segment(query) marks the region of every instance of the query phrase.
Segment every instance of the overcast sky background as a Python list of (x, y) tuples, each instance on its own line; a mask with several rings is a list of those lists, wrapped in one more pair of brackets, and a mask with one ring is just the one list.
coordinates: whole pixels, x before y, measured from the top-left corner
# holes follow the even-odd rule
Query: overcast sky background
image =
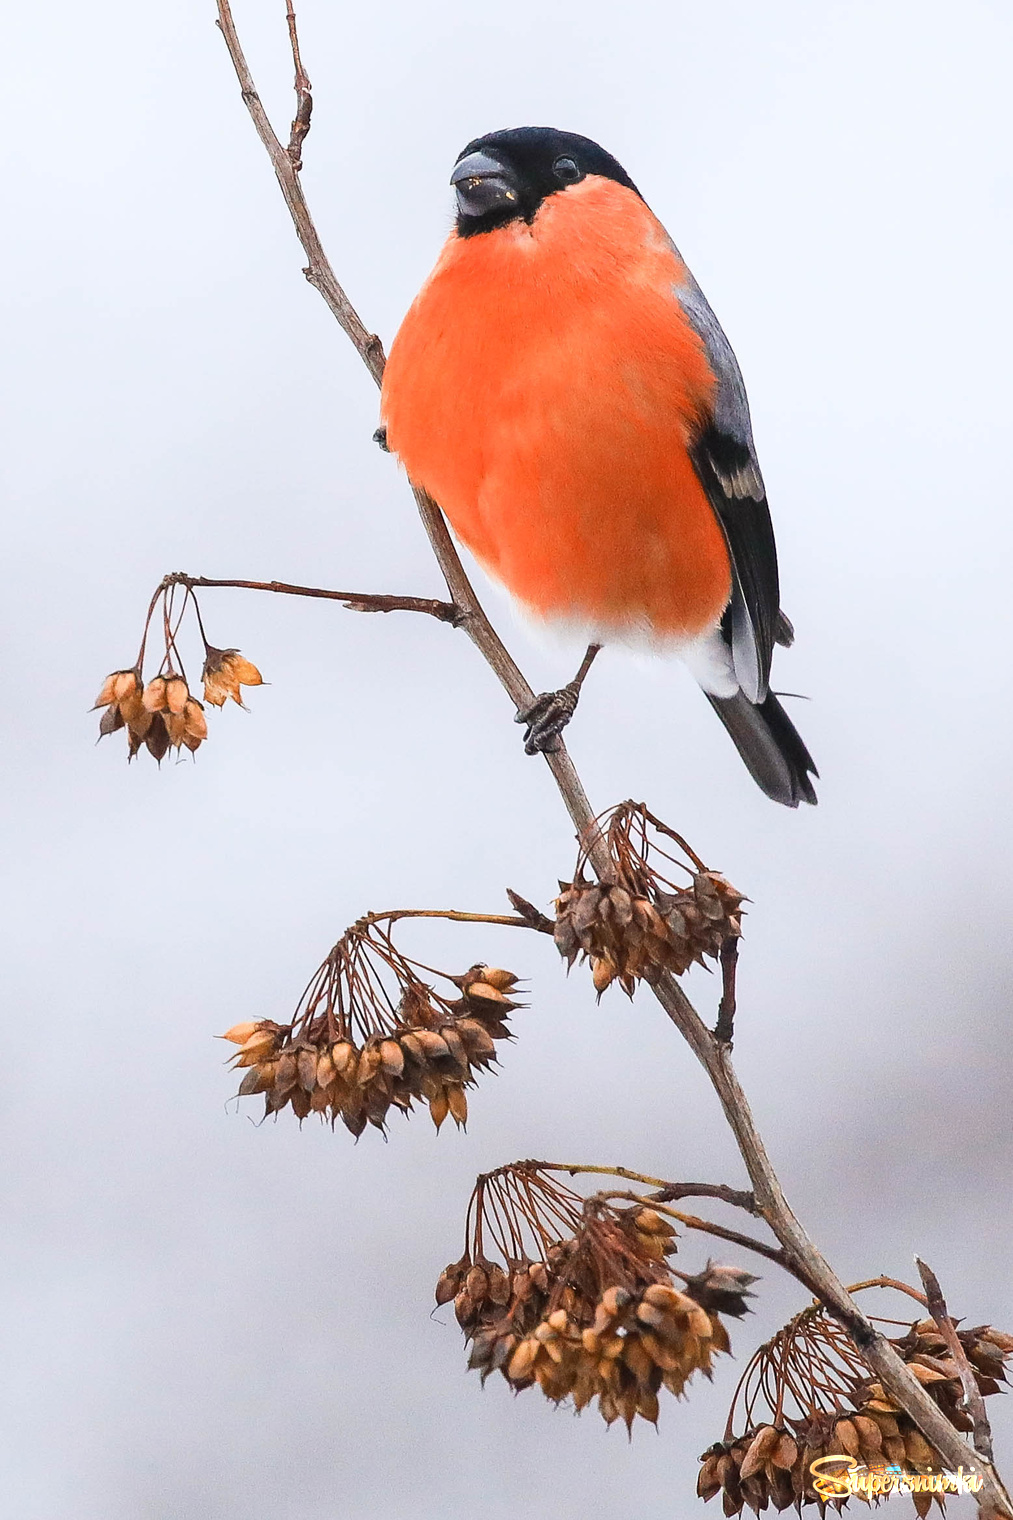
[[(91, 702), (106, 672), (132, 662), (150, 590), (167, 570), (440, 595), (441, 586), (403, 479), (371, 442), (378, 397), (361, 364), (299, 272), (303, 260), (205, 0), (91, 5), (8, 6), (0, 55), (7, 234), (3, 242), (3, 726), (3, 1210), (0, 1489), (11, 1520), (421, 1520), (439, 1516), (695, 1516), (696, 1455), (720, 1434), (737, 1369), (730, 1363), (633, 1439), (471, 1375), (449, 1311), (430, 1316), (432, 1283), (458, 1250), (473, 1175), (521, 1155), (622, 1163), (663, 1175), (741, 1183), (744, 1175), (703, 1077), (650, 998), (593, 1000), (583, 975), (565, 980), (551, 943), (505, 930), (415, 929), (402, 942), (454, 970), (484, 958), (527, 973), (533, 990), (499, 1074), (472, 1094), (469, 1134), (435, 1133), (424, 1113), (360, 1141), (291, 1118), (258, 1128), (226, 1102), (235, 1085), (213, 1036), (243, 1017), (288, 1017), (311, 970), (364, 909), (409, 904), (501, 910), (507, 883), (543, 904), (572, 865), (572, 834), (542, 762), (525, 759), (508, 704), (464, 638), (431, 621), (355, 616), (330, 606), (232, 591), (204, 596), (211, 640), (244, 648), (272, 684), (219, 715), (195, 764), (127, 763), (121, 735), (95, 746)], [(570, 742), (595, 806), (641, 796), (750, 895), (735, 1059), (791, 1201), (845, 1278), (912, 1273), (916, 1249), (937, 1268), (955, 1313), (1013, 1328), (1010, 1258), (1010, 706), (1010, 10), (1000, 3), (669, 2), (355, 5), (303, 0), (299, 21), (316, 103), (304, 182), (334, 264), (366, 322), (388, 341), (451, 224), (450, 166), (467, 139), (497, 127), (548, 123), (590, 134), (618, 156), (671, 232), (725, 325), (746, 374), (797, 644), (775, 669), (823, 775), (820, 808), (789, 814), (756, 791), (702, 698), (679, 668), (607, 652), (594, 670)], [(237, 0), (237, 18), (264, 98), (284, 128), (292, 111), (282, 0)], [(537, 690), (569, 678), (573, 655), (534, 642), (496, 597), (491, 605)], [(739, 1358), (803, 1301), (770, 1273), (754, 1319), (732, 1333)], [(992, 1399), (999, 1449), (1013, 1459), (1010, 1405)], [(716, 981), (699, 975), (690, 989), (712, 1013)], [(681, 1258), (694, 1270), (708, 1251), (690, 1239)]]

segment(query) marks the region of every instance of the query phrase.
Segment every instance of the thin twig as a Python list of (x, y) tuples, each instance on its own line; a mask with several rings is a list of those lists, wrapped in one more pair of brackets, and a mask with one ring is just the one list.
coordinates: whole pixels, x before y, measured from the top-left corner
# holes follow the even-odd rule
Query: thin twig
[(303, 67), (300, 54), (293, 0), (286, 0), (287, 20), (295, 74), (294, 85), (297, 102), (295, 115), (292, 122), (287, 153), (296, 174), (302, 169), (302, 145), (310, 129), (313, 104), (310, 81)]
[[(687, 1228), (700, 1231), (729, 1242), (760, 1255), (776, 1264), (803, 1284), (809, 1291), (813, 1291), (812, 1282), (784, 1249), (772, 1246), (736, 1231), (675, 1209), (652, 1198), (651, 1205), (659, 1212), (684, 1224)], [(629, 1191), (617, 1191), (600, 1194), (606, 1198), (617, 1198), (637, 1202), (644, 1202), (642, 1196)]]
[(673, 1183), (620, 1166), (538, 1162), (527, 1162), (526, 1165), (549, 1171), (565, 1171), (571, 1176), (583, 1174), (614, 1176), (656, 1189), (649, 1200), (653, 1203), (670, 1203), (685, 1197), (707, 1197), (730, 1204), (754, 1215), (759, 1213), (755, 1198), (751, 1192), (734, 1189), (726, 1185), (705, 1183)]
[(761, 1216), (754, 1192), (733, 1189), (725, 1185), (715, 1185), (695, 1183), (667, 1184), (653, 1199), (657, 1202), (674, 1202), (686, 1197), (710, 1197), (746, 1211), (755, 1216)]
[(928, 1301), (926, 1297), (908, 1284), (888, 1276), (880, 1275), (848, 1286), (847, 1291), (850, 1294), (876, 1287), (893, 1289), (910, 1297), (927, 1309)]
[[(791, 1211), (751, 1115), (747, 1100), (731, 1065), (728, 1048), (709, 1031), (673, 976), (665, 971), (652, 984), (652, 990), (709, 1075), (744, 1161), (762, 1214), (797, 1270), (843, 1327), (889, 1391), (952, 1468), (970, 1464), (973, 1451), (854, 1302)], [(267, 117), (242, 50), (228, 0), (217, 0), (219, 21), (247, 108), (267, 152), (308, 261), (305, 277), (318, 290), (379, 386), (385, 360), (379, 338), (367, 331), (332, 272), (308, 209), (298, 175)], [(426, 492), (413, 483), (413, 493), (429, 540), (454, 604), (463, 615), (462, 624), (518, 710), (531, 705), (535, 695), (488, 620), (465, 573), (439, 507)], [(544, 755), (576, 829), (599, 876), (609, 871), (612, 860), (576, 771), (563, 744)], [(1013, 1503), (990, 1465), (986, 1466), (981, 1500), (1013, 1518)]]
[(429, 615), (455, 626), (459, 625), (463, 616), (461, 609), (451, 603), (431, 598), (353, 592), (295, 585), (278, 581), (264, 582), (240, 579), (225, 579), (191, 576), (183, 572), (174, 572), (164, 578), (158, 590), (177, 584), (191, 588), (232, 588), (258, 590), (290, 595), (339, 601), (350, 611), (375, 612), (407, 611)]
[(991, 1430), (982, 1395), (973, 1370), (949, 1312), (938, 1280), (933, 1271), (916, 1254), (915, 1259), (926, 1293), (927, 1306), (958, 1368), (963, 1391), (961, 1406), (973, 1423), (973, 1441), (975, 1449), (984, 1460), (991, 1464), (994, 1459)]
[(366, 913), (351, 927), (359, 928), (384, 922), (393, 923), (403, 919), (415, 918), (440, 919), (463, 923), (478, 923), (496, 926), (516, 927), (530, 930), (532, 926), (523, 918), (505, 915), (486, 914), (447, 909), (400, 909)]

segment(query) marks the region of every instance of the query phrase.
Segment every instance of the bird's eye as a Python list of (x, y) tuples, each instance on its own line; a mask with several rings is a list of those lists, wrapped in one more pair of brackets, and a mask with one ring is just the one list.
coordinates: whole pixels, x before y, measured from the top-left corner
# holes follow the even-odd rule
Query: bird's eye
[(553, 163), (553, 172), (557, 179), (566, 184), (575, 182), (583, 178), (582, 172), (574, 159), (568, 156), (560, 156)]

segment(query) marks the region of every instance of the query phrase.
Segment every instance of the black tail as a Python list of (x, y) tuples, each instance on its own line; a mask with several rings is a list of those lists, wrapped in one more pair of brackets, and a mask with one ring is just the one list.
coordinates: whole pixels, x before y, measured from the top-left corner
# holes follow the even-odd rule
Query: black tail
[(817, 799), (810, 777), (818, 777), (818, 772), (804, 743), (775, 695), (771, 693), (762, 704), (755, 705), (741, 692), (732, 698), (720, 698), (708, 694), (708, 699), (730, 735), (751, 775), (763, 792), (771, 799), (793, 808), (801, 801), (816, 805)]

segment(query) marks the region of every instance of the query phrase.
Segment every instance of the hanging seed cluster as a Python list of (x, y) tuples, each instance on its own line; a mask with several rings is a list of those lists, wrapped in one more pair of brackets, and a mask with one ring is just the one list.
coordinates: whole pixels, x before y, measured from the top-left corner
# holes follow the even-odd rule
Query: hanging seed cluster
[[(779, 1425), (766, 1424), (733, 1441), (716, 1443), (703, 1454), (697, 1487), (698, 1495), (706, 1501), (721, 1493), (725, 1515), (738, 1515), (745, 1506), (759, 1513), (769, 1506), (777, 1510), (830, 1503), (841, 1509), (847, 1500), (825, 1500), (814, 1489), (811, 1466), (822, 1458), (831, 1456), (850, 1457), (869, 1469), (894, 1464), (910, 1471), (938, 1471), (946, 1464), (906, 1416), (856, 1411), (837, 1415), (821, 1412)], [(918, 1515), (927, 1514), (933, 1495), (912, 1494)]]
[[(890, 1342), (956, 1429), (966, 1433), (974, 1429), (971, 1417), (961, 1406), (963, 1392), (959, 1370), (934, 1320), (926, 1319), (915, 1324), (903, 1338)], [(1006, 1364), (1013, 1350), (1013, 1338), (988, 1325), (956, 1332), (974, 1373), (979, 1392), (985, 1397), (1000, 1392), (1006, 1381)], [(851, 1397), (872, 1415), (900, 1415), (899, 1408), (877, 1380), (868, 1379), (857, 1382)]]
[[(156, 591), (149, 609), (136, 666), (111, 673), (106, 679), (93, 706), (104, 709), (99, 726), (100, 738), (125, 728), (130, 760), (144, 747), (159, 763), (171, 748), (195, 752), (208, 736), (204, 705), (190, 691), (177, 645), (177, 635), (188, 606), (192, 605), (206, 654), (203, 672), (203, 700), (219, 707), (230, 694), (241, 706), (240, 686), (262, 684), (258, 669), (235, 649), (219, 650), (207, 644), (193, 587), (169, 576)], [(160, 604), (164, 655), (157, 674), (145, 684), (142, 672), (151, 622)], [(173, 600), (180, 584), (184, 587), (182, 606), (177, 610)]]
[(95, 702), (95, 708), (105, 708), (99, 727), (100, 738), (126, 728), (129, 758), (133, 758), (143, 745), (156, 760), (161, 761), (172, 747), (179, 751), (183, 746), (194, 753), (208, 735), (203, 705), (191, 696), (186, 680), (170, 668), (142, 687), (140, 673), (136, 670), (114, 672), (107, 678)]
[(290, 1106), (300, 1121), (312, 1113), (342, 1124), (357, 1138), (369, 1124), (384, 1130), (391, 1108), (408, 1114), (416, 1101), (426, 1103), (438, 1130), (448, 1115), (462, 1128), (468, 1117), (467, 1087), (474, 1085), (478, 1073), (496, 1064), (496, 1043), (509, 1038), (508, 1017), (520, 1005), (509, 996), (518, 981), (513, 972), (478, 964), (459, 977), (436, 972), (460, 992), (456, 997), (442, 996), (420, 978), (420, 967), (399, 952), (381, 925), (365, 919), (348, 931), (316, 973), (292, 1023), (283, 1025), (267, 1019), (237, 1025), (223, 1036), (239, 1046), (233, 1065), (246, 1069), (238, 1096), (264, 1094), (267, 1115)]
[[(859, 1465), (873, 1469), (893, 1465), (912, 1472), (937, 1472), (947, 1465), (906, 1414), (888, 1396), (836, 1324), (820, 1310), (807, 1309), (755, 1354), (736, 1393), (725, 1439), (712, 1445), (702, 1456), (696, 1492), (706, 1501), (721, 1493), (724, 1514), (814, 1505), (844, 1508), (848, 1499), (825, 1499), (815, 1490), (811, 1466), (823, 1457), (853, 1458)], [(959, 1372), (934, 1321), (924, 1319), (891, 1344), (958, 1430), (971, 1430), (972, 1421), (957, 1405), (962, 1394)], [(1013, 1338), (984, 1325), (958, 1334), (984, 1396), (998, 1391), (1005, 1378), (1005, 1364), (1013, 1350)], [(933, 1499), (943, 1507), (941, 1495), (915, 1492), (910, 1495), (919, 1516), (927, 1514)], [(741, 1437), (733, 1434), (738, 1397), (742, 1396), (747, 1429)], [(761, 1409), (767, 1410), (767, 1420), (755, 1419)]]
[[(463, 1257), (445, 1269), (435, 1289), (437, 1303), (454, 1302), (456, 1317), (470, 1344), (469, 1366), (485, 1378), (497, 1371), (517, 1392), (535, 1386), (553, 1403), (571, 1402), (578, 1411), (595, 1401), (607, 1424), (622, 1419), (630, 1430), (637, 1417), (656, 1423), (662, 1389), (678, 1396), (697, 1370), (709, 1376), (714, 1355), (731, 1349), (722, 1320), (693, 1296), (706, 1274), (690, 1279), (685, 1291), (675, 1285), (667, 1259), (676, 1249), (674, 1228), (650, 1207), (616, 1208), (599, 1198), (586, 1201), (528, 1168), (506, 1168), (480, 1181), (472, 1198), (469, 1244)], [(483, 1249), (490, 1236), (495, 1239), (503, 1264), (490, 1260)], [(535, 1258), (524, 1249), (527, 1240), (534, 1240)]]
[[(588, 851), (581, 852), (573, 881), (560, 883), (561, 891), (556, 901), (555, 944), (570, 968), (579, 957), (590, 962), (593, 981), (599, 995), (616, 979), (630, 996), (639, 978), (649, 981), (665, 969), (681, 976), (693, 963), (717, 958), (725, 940), (741, 935), (741, 907), (745, 899), (722, 876), (707, 869), (683, 839), (649, 813), (643, 805), (626, 802), (602, 817), (597, 823), (608, 844), (613, 864), (608, 876), (597, 882), (587, 878)], [(684, 882), (671, 879), (665, 872), (676, 869), (689, 878)], [(674, 843), (682, 858), (670, 853)]]

